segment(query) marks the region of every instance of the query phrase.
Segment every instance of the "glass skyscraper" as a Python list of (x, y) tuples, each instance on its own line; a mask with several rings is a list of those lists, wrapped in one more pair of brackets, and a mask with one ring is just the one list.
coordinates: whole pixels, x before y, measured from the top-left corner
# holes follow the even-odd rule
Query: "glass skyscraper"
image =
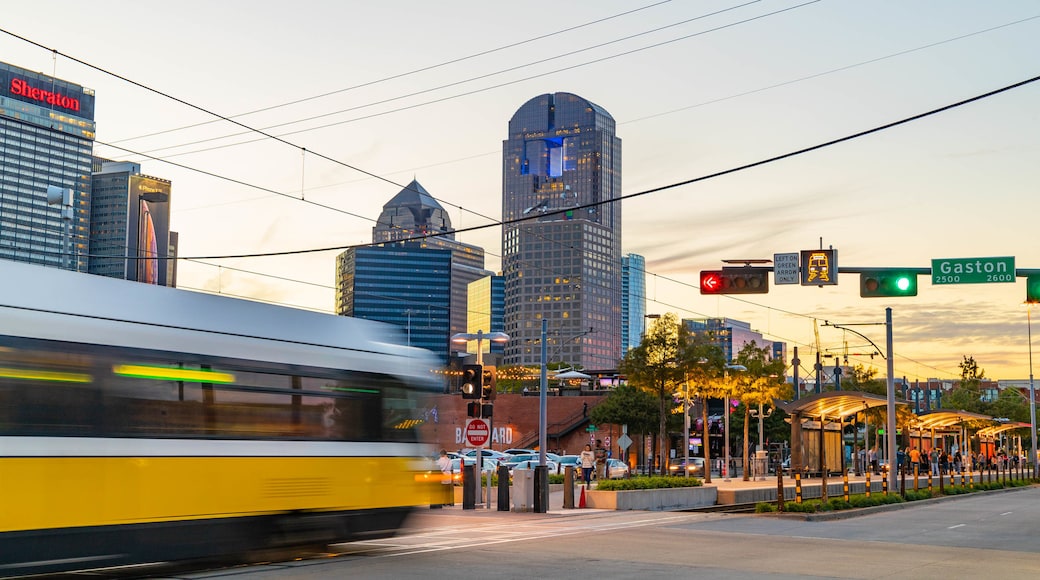
[[(621, 203), (601, 203), (621, 196), (621, 141), (615, 134), (615, 121), (604, 109), (576, 95), (562, 92), (541, 95), (526, 102), (509, 120), (508, 137), (503, 143), (503, 222), (502, 245), (505, 286), (505, 331), (511, 338), (506, 350), (505, 365), (531, 365), (540, 363), (541, 320), (548, 320), (548, 355), (551, 360), (567, 362), (591, 370), (616, 368), (622, 350), (621, 247)], [(532, 218), (519, 223), (508, 223), (521, 218)]]
[(629, 350), (639, 345), (645, 332), (646, 298), (645, 267), (645, 260), (643, 256), (635, 254), (628, 254), (622, 258), (622, 356)]
[[(479, 331), (486, 333), (504, 331), (504, 280), (502, 276), (490, 275), (470, 283), (468, 289), (468, 317), (467, 332), (475, 334)], [(484, 347), (492, 354), (503, 354), (505, 350), (505, 344), (491, 341), (486, 341)], [(476, 340), (467, 343), (467, 352), (476, 353)]]
[(88, 268), (91, 167), (91, 158), (95, 133), (93, 91), (82, 86), (5, 63), (0, 63), (0, 258), (30, 262), (85, 272)]

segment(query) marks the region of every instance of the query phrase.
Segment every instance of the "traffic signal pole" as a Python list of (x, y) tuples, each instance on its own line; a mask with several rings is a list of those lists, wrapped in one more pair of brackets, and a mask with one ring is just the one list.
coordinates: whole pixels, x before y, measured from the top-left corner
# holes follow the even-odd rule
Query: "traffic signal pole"
[(886, 348), (887, 370), (887, 418), (886, 429), (889, 484), (889, 489), (896, 489), (898, 471), (896, 441), (896, 416), (893, 348), (892, 307), (886, 307)]

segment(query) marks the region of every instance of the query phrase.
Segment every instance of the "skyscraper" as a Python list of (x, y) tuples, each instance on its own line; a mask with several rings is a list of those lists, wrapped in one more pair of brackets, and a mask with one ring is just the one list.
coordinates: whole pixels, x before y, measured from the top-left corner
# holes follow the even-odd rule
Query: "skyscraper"
[(636, 254), (628, 254), (622, 258), (622, 325), (623, 331), (621, 356), (630, 349), (639, 345), (645, 332), (646, 298), (645, 267), (645, 260), (643, 256)]
[(79, 85), (4, 63), (0, 63), (0, 196), (0, 258), (24, 261), (86, 272), (88, 266), (91, 168), (91, 157), (95, 132), (93, 91)]
[(590, 369), (615, 369), (621, 352), (621, 203), (604, 203), (621, 195), (621, 141), (615, 134), (615, 121), (604, 109), (572, 93), (543, 94), (528, 101), (509, 120), (508, 137), (503, 143), (503, 220), (532, 219), (502, 227), (503, 275), (506, 283), (505, 328), (511, 339), (507, 347), (505, 364), (536, 364), (540, 362), (541, 319), (548, 320), (549, 337), (547, 349), (551, 361), (566, 362)]
[[(404, 328), (413, 345), (427, 348), (448, 359), (450, 351), (464, 351), (465, 347), (449, 344), (450, 335), (466, 332), (468, 312), (468, 284), (492, 274), (484, 269), (484, 252), (482, 248), (455, 240), (448, 212), (414, 179), (385, 205), (373, 229), (373, 241), (381, 246), (366, 248), (350, 248), (337, 257), (337, 313), (396, 324)], [(426, 235), (437, 236), (405, 241)]]
[(170, 263), (174, 260), (167, 260), (171, 246), (170, 217), (171, 181), (141, 174), (139, 163), (102, 160), (100, 169), (94, 172), (91, 186), (90, 241), (93, 256), (89, 265), (90, 273), (147, 283), (172, 286)]

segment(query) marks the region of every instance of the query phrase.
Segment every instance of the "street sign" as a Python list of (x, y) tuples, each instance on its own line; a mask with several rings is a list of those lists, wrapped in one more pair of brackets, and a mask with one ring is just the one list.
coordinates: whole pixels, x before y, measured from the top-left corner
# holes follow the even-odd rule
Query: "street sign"
[(464, 436), (467, 446), (477, 448), (484, 447), (490, 439), (491, 430), (488, 422), (482, 419), (477, 418), (467, 420), (464, 432)]
[(800, 252), (800, 283), (804, 286), (838, 285), (838, 279), (837, 250), (833, 249), (819, 250), (804, 250)]
[(618, 446), (623, 450), (627, 450), (632, 443), (632, 439), (626, 434), (622, 434), (617, 441)]
[(800, 258), (797, 252), (791, 253), (776, 253), (773, 260), (774, 280), (774, 285), (791, 284), (799, 284), (799, 266)]
[(1015, 257), (987, 257), (985, 258), (966, 258), (932, 259), (932, 285), (1016, 282)]
[(594, 432), (598, 431), (598, 427), (595, 425), (591, 424), (587, 426), (586, 431), (591, 433)]

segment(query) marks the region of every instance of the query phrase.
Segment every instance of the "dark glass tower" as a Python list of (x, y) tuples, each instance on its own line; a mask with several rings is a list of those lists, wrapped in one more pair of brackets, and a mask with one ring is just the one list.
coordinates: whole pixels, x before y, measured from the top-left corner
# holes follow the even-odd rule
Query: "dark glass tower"
[(592, 370), (616, 368), (621, 351), (621, 203), (607, 203), (581, 208), (621, 196), (621, 140), (615, 136), (615, 121), (604, 109), (570, 92), (540, 95), (525, 103), (509, 120), (508, 137), (503, 144), (503, 222), (525, 217), (534, 219), (503, 227), (502, 250), (506, 294), (504, 331), (510, 335), (505, 364), (540, 364), (541, 319), (548, 319), (548, 362), (568, 362)]
[(0, 257), (86, 272), (88, 266), (91, 168), (91, 158), (95, 132), (93, 91), (79, 85), (0, 62)]

